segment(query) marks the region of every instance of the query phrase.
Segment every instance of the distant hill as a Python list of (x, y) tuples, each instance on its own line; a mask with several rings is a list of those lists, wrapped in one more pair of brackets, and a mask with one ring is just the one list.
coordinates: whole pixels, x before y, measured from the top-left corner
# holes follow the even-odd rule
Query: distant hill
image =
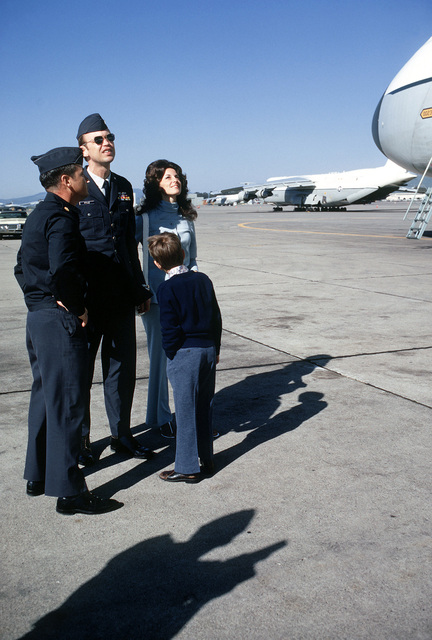
[[(44, 200), (46, 193), (45, 191), (32, 195), (15, 198), (6, 198), (0, 197), (0, 204), (14, 204), (21, 205), (31, 203), (36, 203), (40, 200)], [(143, 195), (142, 189), (137, 189), (133, 189), (136, 199), (136, 203), (139, 203)]]
[(0, 197), (0, 203), (5, 204), (16, 204), (20, 205), (25, 204), (37, 202), (45, 198), (46, 192), (40, 192), (40, 193), (33, 195), (26, 196), (17, 198), (6, 198)]

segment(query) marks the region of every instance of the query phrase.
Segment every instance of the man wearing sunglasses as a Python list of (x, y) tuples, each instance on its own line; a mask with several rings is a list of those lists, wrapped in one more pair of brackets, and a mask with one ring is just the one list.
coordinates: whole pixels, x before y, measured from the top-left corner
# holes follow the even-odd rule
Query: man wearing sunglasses
[(85, 421), (83, 425), (80, 463), (84, 465), (94, 464), (95, 459), (90, 443), (90, 393), (96, 356), (101, 343), (101, 354), (105, 404), (111, 432), (111, 450), (144, 459), (151, 457), (152, 452), (140, 444), (131, 434), (130, 421), (136, 374), (135, 308), (140, 312), (147, 310), (151, 295), (145, 283), (139, 261), (135, 239), (135, 220), (133, 206), (133, 192), (131, 184), (123, 177), (111, 172), (110, 166), (115, 156), (114, 135), (97, 112), (86, 117), (79, 126), (77, 135), (78, 143), (88, 164), (84, 171), (88, 184), (88, 196), (77, 204), (80, 211), (80, 231), (84, 238), (88, 252), (89, 268), (87, 302), (89, 317), (87, 329), (89, 353), (89, 371), (87, 409)]

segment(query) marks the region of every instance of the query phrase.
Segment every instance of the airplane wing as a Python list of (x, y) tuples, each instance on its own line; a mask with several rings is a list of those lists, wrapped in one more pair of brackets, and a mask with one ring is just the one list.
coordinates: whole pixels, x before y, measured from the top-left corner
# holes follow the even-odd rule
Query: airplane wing
[(278, 186), (284, 186), (287, 188), (304, 188), (308, 190), (315, 188), (316, 183), (309, 178), (304, 176), (298, 177), (275, 177), (267, 179), (267, 184), (274, 184)]
[(384, 187), (378, 187), (371, 192), (371, 193), (357, 199), (355, 203), (358, 204), (369, 204), (376, 201), (380, 200), (384, 200), (387, 196), (396, 191), (400, 189), (400, 185), (396, 184), (388, 185)]

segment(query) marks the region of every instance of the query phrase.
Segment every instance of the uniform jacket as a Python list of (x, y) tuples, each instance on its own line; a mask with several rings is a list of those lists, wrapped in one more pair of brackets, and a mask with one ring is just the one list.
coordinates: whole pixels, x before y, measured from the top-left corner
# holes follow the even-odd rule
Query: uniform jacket
[(87, 254), (84, 241), (79, 231), (79, 210), (50, 191), (43, 202), (39, 203), (29, 216), (24, 226), (21, 246), (17, 258), (17, 264), (14, 270), (15, 276), (24, 294), (27, 307), (31, 311), (47, 308), (57, 308), (56, 300), (61, 301), (72, 314), (83, 315), (85, 308), (84, 298), (86, 287), (86, 260)]
[(139, 261), (135, 238), (135, 219), (133, 207), (133, 192), (131, 184), (124, 178), (111, 172), (109, 206), (101, 191), (91, 178), (86, 167), (85, 172), (88, 183), (88, 196), (77, 205), (80, 211), (80, 230), (87, 245), (89, 269), (87, 303), (89, 310), (108, 311), (120, 311), (139, 304), (149, 298), (150, 294), (144, 286), (145, 282)]

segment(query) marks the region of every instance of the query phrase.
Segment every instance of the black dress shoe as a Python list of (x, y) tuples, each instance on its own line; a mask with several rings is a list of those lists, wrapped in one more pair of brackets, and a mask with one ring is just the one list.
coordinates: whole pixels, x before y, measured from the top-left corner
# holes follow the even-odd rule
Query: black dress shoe
[(166, 438), (172, 439), (176, 437), (176, 427), (172, 420), (162, 425), (161, 425), (159, 429), (162, 436)]
[(126, 437), (115, 438), (111, 436), (110, 441), (111, 446), (111, 450), (112, 450), (118, 453), (124, 453), (136, 458), (145, 459), (150, 459), (153, 455), (153, 451), (148, 448), (141, 445), (132, 436), (130, 439)]
[(200, 473), (187, 475), (175, 472), (175, 470), (165, 470), (160, 473), (159, 476), (162, 479), (169, 482), (177, 482), (194, 483), (198, 483), (201, 479)]
[(214, 464), (212, 461), (211, 463), (203, 464), (200, 465), (200, 469), (202, 474), (207, 476), (211, 476), (213, 475), (215, 470)]
[(93, 515), (94, 514), (101, 514), (116, 510), (123, 506), (123, 503), (117, 501), (112, 499), (104, 499), (97, 496), (87, 490), (87, 491), (72, 497), (58, 497), (56, 511), (61, 514), (72, 515), (78, 513)]
[(28, 481), (26, 487), (26, 491), (27, 495), (32, 496), (36, 496), (43, 495), (45, 492), (45, 482), (43, 481)]
[(83, 436), (81, 439), (81, 447), (78, 460), (78, 463), (83, 466), (89, 466), (94, 465), (96, 461), (93, 452), (91, 448), (90, 440), (89, 436)]

